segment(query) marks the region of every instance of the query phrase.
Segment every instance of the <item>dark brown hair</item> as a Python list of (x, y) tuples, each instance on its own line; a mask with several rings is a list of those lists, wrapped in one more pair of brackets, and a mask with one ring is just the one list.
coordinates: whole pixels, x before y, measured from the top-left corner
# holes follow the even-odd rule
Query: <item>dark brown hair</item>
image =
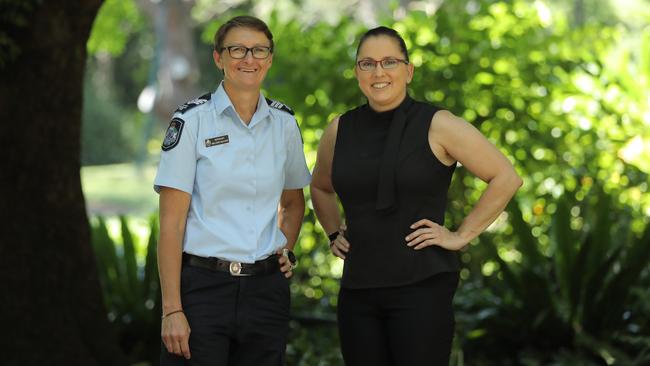
[(364, 33), (359, 42), (356, 53), (358, 58), (359, 51), (361, 47), (366, 40), (371, 37), (386, 36), (395, 40), (398, 44), (400, 49), (404, 56), (406, 61), (409, 61), (409, 57), (405, 42), (398, 32), (391, 28), (380, 26), (375, 28), (371, 29)]
[(214, 48), (217, 52), (221, 52), (224, 40), (227, 34), (231, 29), (239, 27), (252, 29), (264, 33), (270, 42), (271, 53), (274, 47), (273, 36), (266, 23), (256, 17), (250, 16), (238, 16), (229, 20), (219, 27), (214, 37)]

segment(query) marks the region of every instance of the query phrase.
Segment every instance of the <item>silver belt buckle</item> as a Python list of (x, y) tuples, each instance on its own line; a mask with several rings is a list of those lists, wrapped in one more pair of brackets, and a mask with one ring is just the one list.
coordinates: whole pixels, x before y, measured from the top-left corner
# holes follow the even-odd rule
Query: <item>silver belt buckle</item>
[(229, 267), (230, 274), (233, 276), (247, 276), (250, 274), (242, 274), (241, 272), (242, 268), (242, 264), (239, 262), (230, 262)]

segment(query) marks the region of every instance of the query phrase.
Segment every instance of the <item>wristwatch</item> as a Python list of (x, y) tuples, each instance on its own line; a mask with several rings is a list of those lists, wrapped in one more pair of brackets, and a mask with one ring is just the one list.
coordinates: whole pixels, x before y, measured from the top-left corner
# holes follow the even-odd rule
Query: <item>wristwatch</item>
[(331, 246), (335, 240), (339, 235), (340, 234), (339, 231), (336, 231), (328, 235), (328, 238), (330, 243), (329, 245)]
[(297, 260), (294, 253), (289, 249), (287, 248), (283, 248), (282, 253), (283, 256), (287, 257), (291, 265), (291, 268), (292, 270), (296, 268), (297, 266)]

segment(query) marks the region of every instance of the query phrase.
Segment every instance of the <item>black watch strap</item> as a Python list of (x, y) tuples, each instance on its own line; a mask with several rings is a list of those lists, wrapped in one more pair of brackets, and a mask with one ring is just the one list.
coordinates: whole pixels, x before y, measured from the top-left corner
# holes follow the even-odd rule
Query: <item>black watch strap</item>
[(328, 234), (329, 242), (331, 243), (338, 237), (339, 233), (337, 230), (336, 232), (334, 232), (330, 234)]
[(283, 251), (283, 255), (286, 256), (290, 263), (293, 270), (297, 265), (297, 259), (294, 253), (290, 249), (286, 248), (284, 248)]
[(296, 265), (297, 261), (297, 260), (294, 253), (293, 252), (289, 250), (287, 256), (289, 260), (292, 265)]

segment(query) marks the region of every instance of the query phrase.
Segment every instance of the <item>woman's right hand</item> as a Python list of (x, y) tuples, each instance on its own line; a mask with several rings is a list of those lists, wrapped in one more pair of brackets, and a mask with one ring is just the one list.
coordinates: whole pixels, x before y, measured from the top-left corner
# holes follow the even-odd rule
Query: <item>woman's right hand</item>
[(347, 226), (343, 223), (339, 228), (338, 232), (339, 234), (334, 241), (330, 242), (330, 249), (334, 255), (342, 259), (346, 259), (345, 254), (349, 252), (350, 244), (345, 237), (345, 231), (347, 230)]
[(182, 311), (168, 315), (162, 319), (161, 330), (161, 336), (164, 344), (168, 352), (178, 356), (182, 356), (186, 359), (190, 359), (189, 338), (191, 331), (188, 322), (184, 313)]

